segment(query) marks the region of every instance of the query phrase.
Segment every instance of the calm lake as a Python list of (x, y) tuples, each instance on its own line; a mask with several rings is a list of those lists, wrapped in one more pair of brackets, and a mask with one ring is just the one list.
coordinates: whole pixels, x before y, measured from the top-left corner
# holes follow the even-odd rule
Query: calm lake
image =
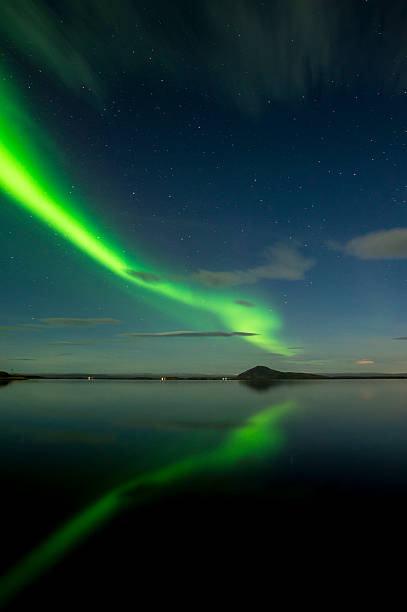
[(146, 589), (151, 588), (152, 578), (173, 583), (180, 572), (193, 580), (191, 566), (202, 576), (204, 560), (210, 554), (215, 567), (257, 554), (262, 547), (280, 551), (302, 538), (321, 543), (375, 530), (404, 521), (407, 503), (407, 380), (367, 380), (289, 381), (258, 389), (236, 381), (180, 382), (38, 380), (15, 382), (0, 387), (0, 433), (2, 514), (1, 572), (15, 568), (0, 585), (0, 594), (11, 595), (10, 606), (20, 610), (37, 603), (55, 610), (55, 592), (71, 606), (79, 595), (95, 602), (95, 590), (102, 600), (136, 574)]

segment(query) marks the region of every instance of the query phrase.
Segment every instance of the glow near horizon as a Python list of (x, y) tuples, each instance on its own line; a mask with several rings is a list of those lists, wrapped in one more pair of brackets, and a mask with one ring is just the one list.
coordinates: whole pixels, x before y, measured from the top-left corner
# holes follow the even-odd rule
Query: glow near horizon
[[(175, 462), (149, 473), (143, 474), (107, 493), (52, 533), (47, 538), (0, 578), (0, 606), (4, 605), (22, 590), (54, 565), (81, 542), (115, 516), (127, 505), (130, 497), (135, 506), (151, 500), (158, 493), (162, 492), (165, 486), (205, 471), (232, 468), (237, 461), (254, 454), (261, 458), (269, 453), (277, 453), (284, 445), (284, 435), (276, 426), (279, 420), (291, 412), (296, 406), (292, 401), (271, 406), (247, 419), (244, 425), (230, 433), (222, 444), (213, 450)], [(141, 488), (138, 498), (133, 495)]]
[[(56, 180), (54, 175), (50, 181), (33, 161), (38, 158), (37, 149), (17, 124), (21, 119), (28, 127), (31, 123), (17, 102), (17, 96), (4, 78), (0, 83), (0, 99), (4, 111), (0, 117), (0, 188), (12, 199), (35, 215), (83, 252), (125, 281), (163, 297), (216, 316), (228, 330), (254, 334), (241, 337), (267, 351), (289, 356), (295, 354), (274, 337), (281, 326), (280, 318), (256, 299), (256, 306), (249, 308), (236, 303), (237, 298), (253, 301), (248, 295), (233, 295), (218, 291), (203, 290), (195, 286), (173, 282), (159, 280), (160, 273), (155, 272), (136, 262), (126, 260), (120, 250), (107, 246), (100, 241), (97, 234), (87, 221), (79, 220), (72, 209), (72, 204), (65, 202), (66, 198), (52, 195), (50, 185)], [(142, 274), (155, 276), (158, 280), (143, 280)], [(162, 302), (154, 305), (163, 308)], [(142, 275), (136, 277), (132, 272)]]

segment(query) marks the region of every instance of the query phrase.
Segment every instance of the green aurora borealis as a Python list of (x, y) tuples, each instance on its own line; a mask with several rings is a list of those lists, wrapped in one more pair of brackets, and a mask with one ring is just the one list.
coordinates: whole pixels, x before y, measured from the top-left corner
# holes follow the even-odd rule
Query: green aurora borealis
[[(266, 351), (286, 355), (293, 355), (292, 351), (283, 346), (275, 336), (281, 325), (279, 317), (256, 299), (256, 308), (249, 308), (236, 302), (241, 301), (241, 295), (236, 296), (214, 290), (204, 290), (188, 284), (160, 280), (160, 272), (149, 269), (138, 261), (129, 261), (124, 258), (122, 252), (103, 243), (99, 238), (97, 230), (79, 216), (60, 194), (52, 193), (50, 186), (57, 182), (55, 178), (58, 174), (48, 159), (42, 163), (42, 167), (47, 167), (47, 175), (31, 159), (41, 157), (36, 148), (16, 125), (16, 119), (23, 123), (26, 135), (30, 122), (29, 118), (22, 108), (13, 90), (4, 77), (0, 82), (0, 93), (2, 104), (0, 123), (0, 187), (12, 200), (22, 206), (63, 236), (69, 242), (127, 283), (131, 283), (156, 295), (155, 307), (169, 309), (169, 301), (178, 303), (170, 314), (179, 315), (179, 303), (205, 313), (212, 315), (232, 332), (238, 331), (245, 339)], [(245, 301), (250, 300), (250, 296), (244, 296)]]

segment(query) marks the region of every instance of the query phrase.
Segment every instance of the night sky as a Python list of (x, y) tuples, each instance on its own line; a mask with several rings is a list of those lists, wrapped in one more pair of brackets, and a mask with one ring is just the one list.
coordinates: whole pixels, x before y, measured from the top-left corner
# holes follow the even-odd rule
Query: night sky
[[(132, 373), (238, 373), (259, 363), (280, 370), (319, 372), (407, 372), (407, 363), (407, 156), (407, 3), (392, 1), (324, 0), (155, 2), (92, 0), (5, 0), (0, 7), (0, 237), (1, 241), (0, 370), (33, 373), (69, 372)], [(77, 223), (74, 227), (39, 208), (38, 190)]]

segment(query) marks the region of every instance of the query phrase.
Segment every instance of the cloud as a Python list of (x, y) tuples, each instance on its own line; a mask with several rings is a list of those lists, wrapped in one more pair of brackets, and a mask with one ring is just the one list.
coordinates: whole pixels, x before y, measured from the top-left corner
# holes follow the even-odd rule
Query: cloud
[(43, 319), (38, 319), (42, 323), (24, 323), (11, 326), (0, 326), (0, 332), (19, 331), (29, 331), (41, 329), (45, 329), (64, 328), (68, 327), (73, 328), (81, 328), (92, 327), (102, 325), (114, 325), (123, 323), (120, 320), (112, 318), (45, 318)]
[(355, 363), (361, 365), (373, 364), (376, 362), (372, 360), (358, 360), (360, 361), (356, 361)]
[(46, 344), (53, 346), (63, 345), (76, 346), (94, 345), (96, 343), (92, 341), (75, 342), (71, 341), (55, 341), (53, 342), (49, 342)]
[(197, 282), (214, 287), (232, 286), (249, 284), (253, 284), (263, 279), (281, 279), (294, 281), (303, 279), (306, 272), (313, 267), (315, 263), (314, 259), (304, 257), (297, 246), (276, 245), (267, 247), (264, 252), (266, 263), (262, 265), (245, 270), (223, 271), (212, 271), (201, 269), (193, 277)]
[(241, 305), (247, 307), (255, 307), (255, 305), (254, 303), (243, 300), (236, 300), (235, 303), (239, 305)]
[(214, 331), (208, 332), (186, 331), (171, 331), (169, 332), (139, 333), (131, 333), (117, 334), (122, 337), (127, 337), (134, 338), (132, 337), (150, 338), (187, 337), (220, 337), (243, 336), (254, 336), (259, 334), (254, 333), (244, 332), (234, 332)]
[(402, 259), (407, 258), (407, 228), (395, 228), (388, 230), (384, 230), (373, 232), (354, 238), (341, 247), (337, 247), (346, 253), (362, 259)]
[(6, 326), (0, 326), (0, 331), (26, 331), (35, 330), (39, 328), (47, 328), (48, 326), (44, 324), (16, 324), (18, 325)]
[(9, 361), (32, 361), (36, 360), (36, 358), (9, 358)]
[(25, 323), (20, 325), (22, 326), (18, 328), (20, 329), (22, 328), (33, 329), (37, 329), (46, 328), (49, 326), (45, 324), (26, 323)]
[(407, 337), (394, 337), (396, 338), (391, 338), (394, 340), (407, 340)]
[(294, 347), (286, 347), (290, 350), (298, 350), (303, 349), (306, 347), (300, 346), (296, 346)]
[(146, 282), (159, 282), (160, 278), (154, 274), (151, 273), (132, 270), (127, 270), (127, 273), (142, 280)]
[(102, 325), (113, 325), (122, 323), (122, 321), (112, 318), (46, 318), (38, 320), (48, 324), (51, 327), (77, 327), (81, 328), (86, 327), (90, 327)]

